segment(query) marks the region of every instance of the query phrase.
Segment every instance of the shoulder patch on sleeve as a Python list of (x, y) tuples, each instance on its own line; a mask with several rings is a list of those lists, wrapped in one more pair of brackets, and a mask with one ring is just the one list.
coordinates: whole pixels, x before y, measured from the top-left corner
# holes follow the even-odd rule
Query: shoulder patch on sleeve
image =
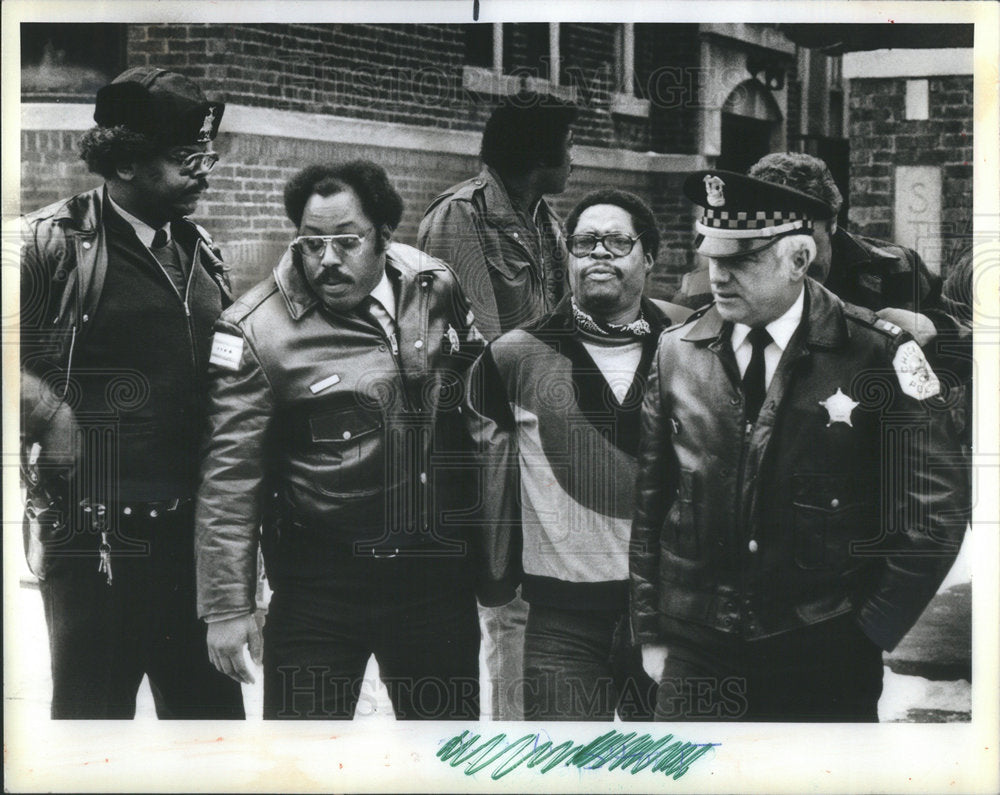
[(902, 390), (905, 394), (918, 400), (923, 400), (934, 396), (940, 393), (940, 384), (938, 378), (931, 368), (918, 344), (910, 339), (898, 348), (893, 359), (893, 365)]
[(237, 371), (242, 356), (244, 341), (242, 337), (222, 332), (216, 332), (213, 337), (212, 347), (209, 362), (225, 369)]

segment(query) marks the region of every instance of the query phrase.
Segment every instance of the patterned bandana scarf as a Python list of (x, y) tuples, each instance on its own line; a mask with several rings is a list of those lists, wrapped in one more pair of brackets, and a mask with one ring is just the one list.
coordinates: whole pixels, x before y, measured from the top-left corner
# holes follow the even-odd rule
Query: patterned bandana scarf
[(576, 304), (575, 299), (571, 299), (574, 320), (579, 327), (597, 335), (612, 338), (642, 337), (651, 333), (651, 329), (648, 322), (640, 312), (640, 317), (631, 323), (619, 325), (600, 322), (584, 311)]

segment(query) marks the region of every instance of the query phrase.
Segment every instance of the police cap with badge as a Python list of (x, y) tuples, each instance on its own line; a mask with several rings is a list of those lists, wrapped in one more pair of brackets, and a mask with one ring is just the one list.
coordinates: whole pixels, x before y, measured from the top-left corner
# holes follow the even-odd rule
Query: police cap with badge
[(695, 223), (697, 234), (696, 250), (704, 256), (719, 259), (743, 255), (764, 249), (788, 234), (812, 234), (814, 222), (829, 219), (833, 214), (831, 208), (819, 199), (789, 187), (775, 184), (741, 174), (722, 170), (704, 170), (691, 173), (684, 182), (683, 190), (688, 199), (701, 208), (701, 215)]
[[(832, 218), (834, 213), (830, 206), (815, 197), (784, 185), (775, 184), (741, 174), (720, 170), (704, 170), (690, 173), (683, 184), (684, 195), (703, 210), (695, 225), (698, 235), (696, 247), (699, 254), (717, 259), (742, 256), (765, 249), (784, 236), (791, 234), (812, 234), (814, 223)], [(940, 384), (918, 344), (895, 325), (859, 307), (846, 306), (845, 314), (897, 340), (892, 363), (903, 392), (908, 396), (923, 400), (940, 394)], [(831, 422), (850, 422), (850, 412), (857, 404), (838, 387), (837, 391), (821, 404), (829, 410)]]
[(209, 142), (216, 137), (225, 107), (225, 103), (209, 101), (199, 87), (183, 75), (158, 68), (142, 66), (128, 69), (97, 92), (94, 121), (101, 127), (122, 126), (133, 132), (144, 134), (166, 147)]

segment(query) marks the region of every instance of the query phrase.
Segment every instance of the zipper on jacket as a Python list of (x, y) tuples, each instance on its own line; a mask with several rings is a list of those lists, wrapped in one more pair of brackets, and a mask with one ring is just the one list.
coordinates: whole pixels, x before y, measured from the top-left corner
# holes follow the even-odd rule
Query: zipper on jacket
[(394, 339), (387, 334), (381, 323), (380, 324), (376, 319), (374, 325), (377, 326), (380, 337), (385, 343), (388, 351), (393, 361), (398, 379), (402, 390), (402, 395), (404, 406), (408, 411), (412, 411), (413, 406), (410, 401), (406, 386), (404, 371), (400, 363), (400, 348), (398, 340), (398, 335), (395, 335), (396, 339)]
[[(192, 317), (188, 300), (191, 284), (198, 262), (200, 247), (203, 243), (198, 238), (192, 255), (191, 266), (187, 278), (184, 295), (181, 294), (163, 266), (155, 256), (150, 252), (151, 257), (156, 264), (184, 309), (191, 357), (192, 372), (196, 377), (199, 371), (197, 355), (197, 346)], [(172, 238), (171, 243), (176, 244)]]
[(199, 261), (199, 254), (202, 243), (198, 240), (193, 251), (191, 265), (185, 289), (185, 293), (183, 297), (183, 302), (187, 323), (192, 359), (193, 372), (196, 382), (199, 371), (198, 362), (197, 339), (193, 326), (193, 319), (189, 304), (190, 293), (195, 271)]

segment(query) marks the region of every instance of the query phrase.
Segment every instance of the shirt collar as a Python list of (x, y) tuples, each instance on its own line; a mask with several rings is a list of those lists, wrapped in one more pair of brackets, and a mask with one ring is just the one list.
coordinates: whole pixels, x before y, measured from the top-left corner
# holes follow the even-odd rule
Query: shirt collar
[(382, 278), (373, 290), (371, 291), (370, 296), (380, 304), (395, 322), (396, 316), (396, 307), (395, 294), (387, 274), (383, 271)]
[[(134, 230), (138, 238), (147, 248), (151, 246), (154, 236), (158, 230), (152, 227), (130, 213), (113, 200), (109, 193), (107, 197), (109, 202), (113, 208)], [(168, 223), (163, 228), (167, 235), (167, 242), (170, 242), (171, 238), (170, 224)]]
[[(804, 307), (804, 290), (800, 290), (798, 297), (784, 314), (769, 323), (765, 327), (775, 344), (783, 351), (787, 346), (791, 338), (801, 321)], [(732, 347), (734, 351), (740, 348), (750, 331), (750, 327), (741, 323), (735, 323), (732, 332)]]

